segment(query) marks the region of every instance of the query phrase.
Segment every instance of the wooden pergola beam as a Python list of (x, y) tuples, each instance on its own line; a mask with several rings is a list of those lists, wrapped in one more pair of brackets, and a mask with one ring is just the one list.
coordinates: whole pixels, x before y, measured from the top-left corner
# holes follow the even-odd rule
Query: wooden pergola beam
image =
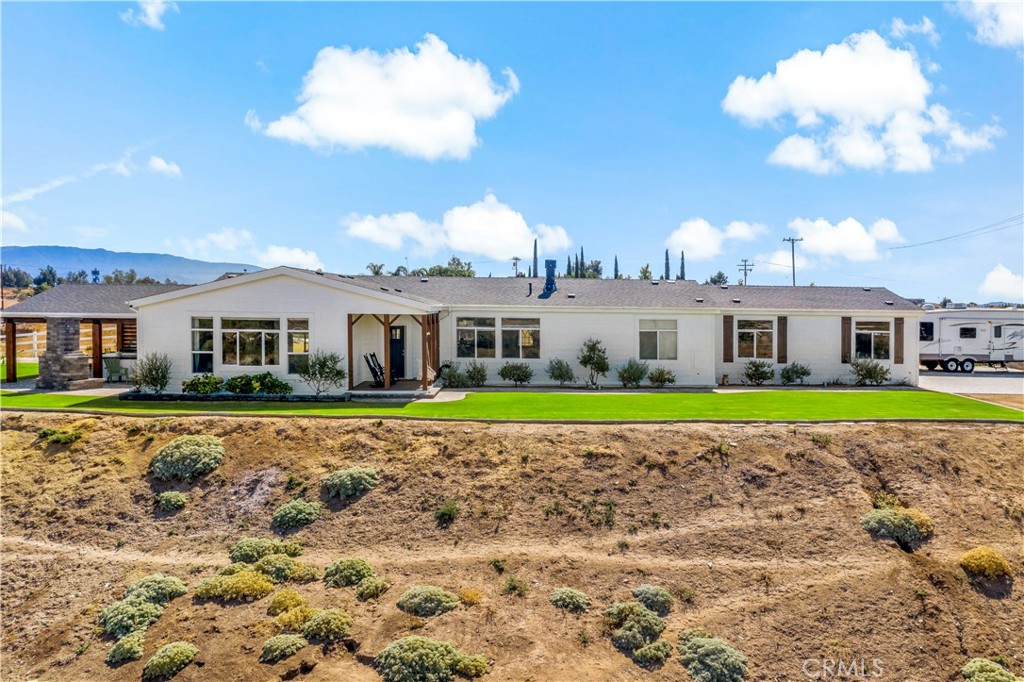
[(422, 390), (428, 389), (428, 360), (429, 350), (428, 345), (429, 341), (428, 320), (428, 314), (412, 318), (420, 324), (421, 330), (421, 384)]
[(5, 343), (6, 373), (5, 380), (9, 383), (15, 383), (17, 380), (17, 342), (16, 338), (17, 328), (16, 321), (12, 319), (5, 319)]
[(103, 378), (102, 351), (103, 353), (102, 323), (100, 320), (91, 320), (92, 346), (92, 372), (93, 378)]
[[(348, 387), (351, 391), (354, 387), (354, 371), (353, 348), (353, 328), (354, 322), (352, 314), (347, 314), (347, 344), (348, 366)], [(361, 315), (357, 317), (363, 317)]]
[(383, 315), (384, 337), (384, 389), (389, 391), (391, 384), (391, 355), (390, 350), (391, 346), (390, 342), (391, 338), (391, 317), (388, 313)]

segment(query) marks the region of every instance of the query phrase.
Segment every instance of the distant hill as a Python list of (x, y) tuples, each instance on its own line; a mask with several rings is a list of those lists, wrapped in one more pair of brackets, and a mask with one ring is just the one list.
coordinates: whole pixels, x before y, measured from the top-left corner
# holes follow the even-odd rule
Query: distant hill
[(101, 274), (108, 274), (117, 269), (125, 271), (133, 268), (141, 276), (150, 276), (161, 281), (168, 279), (184, 284), (191, 284), (211, 281), (228, 271), (239, 272), (243, 270), (256, 271), (264, 269), (250, 264), (221, 262), (209, 262), (165, 254), (149, 253), (116, 252), (103, 249), (88, 249), (60, 246), (2, 246), (0, 250), (0, 261), (6, 267), (16, 267), (26, 271), (33, 276), (37, 275), (40, 269), (48, 265), (53, 266), (62, 277), (68, 272), (100, 270)]

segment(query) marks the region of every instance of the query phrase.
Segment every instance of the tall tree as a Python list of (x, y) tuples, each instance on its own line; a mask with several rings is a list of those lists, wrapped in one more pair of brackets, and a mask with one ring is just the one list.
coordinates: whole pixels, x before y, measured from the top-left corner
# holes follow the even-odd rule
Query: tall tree
[(664, 267), (664, 275), (663, 279), (667, 281), (667, 280), (671, 279), (670, 272), (670, 268), (669, 253), (668, 249), (665, 250)]
[(617, 254), (614, 258), (614, 267), (613, 276), (616, 280), (621, 278), (617, 258)]
[(704, 281), (704, 285), (719, 285), (719, 286), (728, 284), (728, 277), (723, 271), (719, 271), (715, 274)]
[(38, 287), (46, 286), (47, 287), (52, 287), (57, 285), (59, 277), (55, 268), (49, 265), (40, 269), (38, 274), (33, 280), (33, 284)]
[(539, 262), (538, 261), (538, 241), (535, 237), (533, 244), (533, 258), (532, 269), (530, 275), (532, 277), (537, 277), (538, 275)]
[(463, 261), (459, 258), (453, 255), (449, 260), (447, 265), (436, 265), (426, 269), (423, 275), (428, 276), (470, 277), (475, 277), (475, 272), (470, 261)]
[(32, 286), (33, 280), (30, 274), (26, 271), (16, 267), (1, 267), (0, 271), (2, 271), (2, 286), (16, 288), (26, 288)]
[(573, 278), (579, 278), (581, 273), (580, 268), (580, 260), (578, 254), (574, 258)]
[(367, 264), (366, 269), (370, 274), (376, 276), (383, 275), (384, 271), (384, 263), (375, 263), (371, 262)]
[(408, 276), (409, 272), (407, 267), (403, 265), (399, 265), (389, 274), (392, 276)]
[(579, 262), (577, 277), (584, 278), (584, 272), (583, 270), (586, 264), (583, 247), (581, 245), (578, 264)]
[(649, 264), (645, 264), (640, 270), (639, 279), (644, 280), (652, 280), (653, 278), (650, 268)]
[(62, 281), (68, 283), (83, 284), (89, 283), (89, 277), (87, 272), (83, 269), (76, 272), (68, 271)]
[(600, 260), (593, 260), (582, 266), (582, 278), (599, 279), (603, 276), (603, 268)]
[(573, 268), (572, 261), (571, 257), (567, 255), (567, 261), (565, 275), (566, 278), (573, 277)]
[(685, 255), (684, 251), (680, 251), (680, 268), (679, 273), (677, 279), (681, 280), (685, 280)]

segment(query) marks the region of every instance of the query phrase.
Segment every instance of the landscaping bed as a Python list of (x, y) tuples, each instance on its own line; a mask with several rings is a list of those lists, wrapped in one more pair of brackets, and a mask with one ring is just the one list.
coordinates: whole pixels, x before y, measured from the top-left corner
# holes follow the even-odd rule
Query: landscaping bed
[(129, 391), (118, 395), (119, 401), (173, 402), (290, 402), (294, 403), (309, 402), (324, 403), (349, 401), (350, 397), (348, 393), (340, 395), (327, 395), (259, 394), (214, 393), (210, 394), (182, 393), (154, 393)]

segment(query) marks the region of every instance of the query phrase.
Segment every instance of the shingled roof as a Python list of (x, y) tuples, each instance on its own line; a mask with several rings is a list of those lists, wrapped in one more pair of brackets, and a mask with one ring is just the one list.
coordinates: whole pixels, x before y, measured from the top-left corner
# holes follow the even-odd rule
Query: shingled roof
[(62, 284), (30, 297), (4, 310), (2, 316), (7, 318), (50, 317), (110, 318), (136, 318), (137, 312), (128, 306), (127, 301), (185, 288), (189, 285), (154, 284)]

